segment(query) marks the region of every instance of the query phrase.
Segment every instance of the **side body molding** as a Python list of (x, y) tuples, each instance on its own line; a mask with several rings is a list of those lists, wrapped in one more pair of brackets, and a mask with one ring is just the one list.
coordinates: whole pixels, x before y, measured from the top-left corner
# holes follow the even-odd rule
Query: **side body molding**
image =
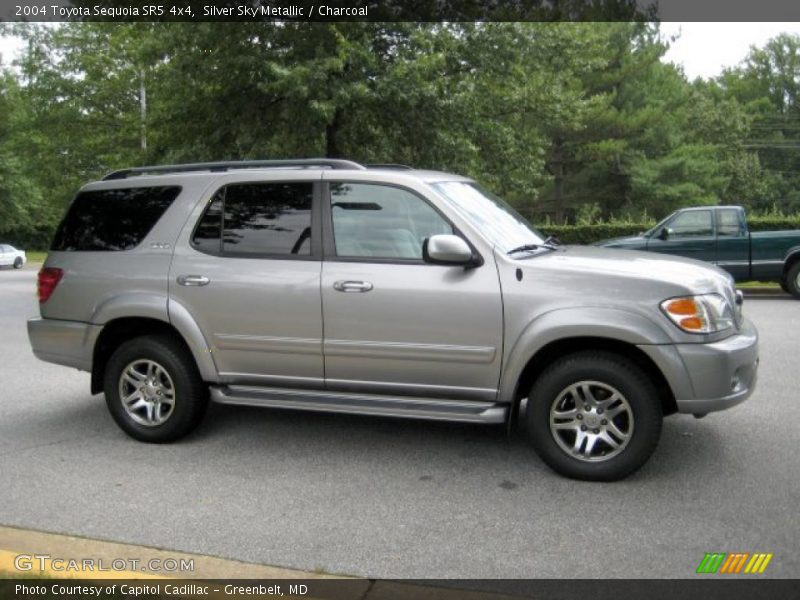
[(527, 364), (536, 353), (550, 343), (570, 338), (583, 338), (590, 337), (610, 339), (635, 345), (672, 344), (674, 343), (660, 326), (649, 319), (634, 312), (605, 307), (574, 307), (550, 311), (537, 317), (527, 325), (517, 339), (508, 341), (511, 348), (507, 353), (500, 384), (498, 402), (513, 403), (517, 384)]

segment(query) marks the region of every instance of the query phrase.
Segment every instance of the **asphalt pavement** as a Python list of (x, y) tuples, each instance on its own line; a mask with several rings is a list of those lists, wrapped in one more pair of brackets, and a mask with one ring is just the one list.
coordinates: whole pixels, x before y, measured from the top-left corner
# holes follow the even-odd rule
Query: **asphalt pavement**
[(90, 396), (88, 374), (38, 361), (30, 351), (24, 320), (38, 312), (33, 265), (21, 271), (0, 270), (0, 524), (45, 530), (286, 567), (383, 578), (520, 578), (691, 577), (706, 552), (774, 552), (764, 577), (797, 577), (800, 557), (800, 302), (784, 297), (748, 298), (744, 308), (762, 335), (760, 378), (755, 396), (738, 407), (697, 420), (688, 415), (666, 418), (660, 445), (646, 467), (627, 480), (611, 484), (575, 482), (556, 476), (539, 460), (520, 433), (508, 439), (503, 428), (244, 408), (213, 405), (199, 431), (176, 445), (146, 445), (130, 439), (114, 425), (101, 395)]

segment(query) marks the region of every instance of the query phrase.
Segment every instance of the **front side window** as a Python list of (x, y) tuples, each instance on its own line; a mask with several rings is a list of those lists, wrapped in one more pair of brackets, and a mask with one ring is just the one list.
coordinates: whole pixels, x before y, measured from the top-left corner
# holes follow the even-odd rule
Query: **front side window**
[(712, 214), (711, 210), (695, 210), (682, 213), (675, 217), (668, 225), (671, 237), (686, 237), (709, 236), (713, 235)]
[(453, 228), (434, 208), (421, 198), (406, 190), (386, 185), (351, 183), (333, 183), (331, 187), (331, 209), (336, 255), (342, 257), (350, 257), (409, 260), (422, 259), (422, 248), (426, 238), (439, 234), (453, 234)]
[(313, 184), (304, 182), (291, 183), (247, 183), (228, 185), (218, 192), (206, 210), (193, 235), (192, 244), (199, 250), (208, 253), (241, 256), (309, 256), (311, 252), (311, 217), (313, 197)]
[(178, 195), (181, 187), (173, 186), (164, 187), (146, 187), (88, 191), (79, 193), (72, 203), (57, 231), (51, 249), (55, 251), (120, 251), (129, 250), (139, 245)]

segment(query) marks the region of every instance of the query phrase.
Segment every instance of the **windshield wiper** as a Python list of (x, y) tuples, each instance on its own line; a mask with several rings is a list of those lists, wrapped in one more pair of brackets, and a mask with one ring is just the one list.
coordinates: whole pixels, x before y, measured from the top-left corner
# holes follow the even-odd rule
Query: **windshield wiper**
[(540, 249), (555, 250), (555, 246), (548, 244), (546, 239), (545, 242), (541, 244), (527, 244), (521, 245), (512, 249), (507, 252), (507, 255), (509, 255), (521, 252), (532, 252)]

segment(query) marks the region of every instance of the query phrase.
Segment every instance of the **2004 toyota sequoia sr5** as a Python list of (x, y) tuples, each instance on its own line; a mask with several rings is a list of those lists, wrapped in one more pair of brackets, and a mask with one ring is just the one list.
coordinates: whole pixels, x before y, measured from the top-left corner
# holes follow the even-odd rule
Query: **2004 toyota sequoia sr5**
[(702, 415), (743, 402), (754, 390), (758, 360), (757, 332), (741, 313), (742, 300), (726, 272), (696, 261), (633, 251), (562, 245), (541, 235), (510, 207), (466, 177), (388, 165), (371, 169), (345, 160), (309, 159), (144, 167), (115, 172), (81, 189), (64, 217), (38, 281), (41, 316), (27, 323), (33, 351), (41, 359), (91, 372), (91, 393), (104, 392), (111, 414), (125, 432), (143, 442), (168, 442), (190, 433), (202, 419), (209, 397), (220, 403), (511, 425), (518, 413), (542, 459), (560, 474), (581, 479), (610, 480), (625, 477), (646, 462), (658, 442), (663, 416), (678, 412)]

